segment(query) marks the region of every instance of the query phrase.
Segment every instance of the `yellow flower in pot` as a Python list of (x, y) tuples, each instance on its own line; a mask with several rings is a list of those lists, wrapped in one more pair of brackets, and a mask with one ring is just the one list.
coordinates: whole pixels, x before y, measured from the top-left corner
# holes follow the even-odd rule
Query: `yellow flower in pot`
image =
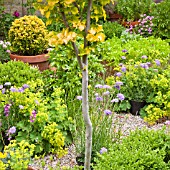
[(47, 69), (48, 67), (48, 56), (46, 55), (48, 46), (48, 31), (44, 23), (41, 19), (36, 16), (24, 16), (18, 19), (15, 19), (10, 28), (9, 33), (9, 40), (11, 44), (11, 52), (10, 56), (12, 60), (21, 60), (21, 61), (29, 63), (31, 65), (38, 66), (41, 71)]

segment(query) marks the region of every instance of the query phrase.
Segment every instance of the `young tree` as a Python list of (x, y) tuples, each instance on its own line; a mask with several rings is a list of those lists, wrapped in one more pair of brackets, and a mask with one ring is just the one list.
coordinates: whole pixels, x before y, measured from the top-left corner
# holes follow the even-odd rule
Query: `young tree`
[[(85, 160), (84, 169), (89, 170), (90, 168), (91, 157), (92, 143), (92, 124), (89, 116), (88, 93), (88, 55), (98, 42), (104, 41), (105, 37), (102, 31), (103, 31), (102, 26), (97, 24), (100, 17), (104, 17), (106, 20), (106, 15), (105, 11), (103, 7), (108, 3), (110, 3), (110, 0), (37, 0), (35, 7), (40, 10), (42, 15), (43, 15), (47, 18), (46, 25), (50, 25), (54, 21), (60, 22), (64, 23), (65, 27), (60, 33), (50, 32), (50, 44), (56, 46), (64, 44), (71, 45), (73, 48), (78, 61), (80, 67), (82, 71), (82, 111), (85, 124), (86, 128), (86, 133), (85, 156)], [(84, 41), (80, 44), (76, 43), (78, 37), (82, 37)], [(91, 19), (93, 20), (93, 24), (91, 24)]]

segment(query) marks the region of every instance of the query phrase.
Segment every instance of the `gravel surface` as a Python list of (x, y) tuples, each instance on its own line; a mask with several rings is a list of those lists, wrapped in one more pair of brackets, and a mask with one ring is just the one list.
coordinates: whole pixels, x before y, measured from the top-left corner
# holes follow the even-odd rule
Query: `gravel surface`
[[(113, 123), (114, 129), (115, 132), (119, 130), (121, 131), (122, 137), (129, 135), (130, 131), (134, 131), (136, 129), (140, 129), (145, 128), (150, 129), (159, 130), (166, 124), (162, 123), (156, 124), (153, 126), (149, 127), (143, 120), (140, 116), (135, 116), (131, 114), (115, 114), (113, 119)], [(31, 167), (35, 167), (32, 169), (29, 170), (50, 170), (48, 166), (50, 165), (53, 168), (51, 169), (57, 170), (64, 169), (64, 167), (70, 167), (70, 168), (76, 165), (76, 150), (74, 145), (71, 145), (68, 149), (68, 153), (67, 155), (60, 159), (57, 158), (56, 155), (49, 155), (45, 156), (44, 158), (40, 160), (35, 160)], [(45, 166), (44, 167), (40, 166), (42, 161), (42, 160), (45, 162)], [(53, 160), (51, 162), (50, 157), (51, 156), (53, 157)]]

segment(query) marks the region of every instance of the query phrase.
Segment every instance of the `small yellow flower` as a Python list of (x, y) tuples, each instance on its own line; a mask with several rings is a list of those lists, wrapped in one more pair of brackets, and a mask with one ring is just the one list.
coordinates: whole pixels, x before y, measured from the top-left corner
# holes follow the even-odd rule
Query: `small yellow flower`
[(8, 153), (4, 153), (0, 152), (0, 158), (2, 159), (6, 158), (7, 154)]

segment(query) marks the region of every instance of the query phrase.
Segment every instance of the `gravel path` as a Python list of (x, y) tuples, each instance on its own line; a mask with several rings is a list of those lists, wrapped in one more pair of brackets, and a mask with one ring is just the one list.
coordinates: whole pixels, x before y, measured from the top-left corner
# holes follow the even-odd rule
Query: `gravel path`
[[(143, 120), (140, 116), (135, 116), (131, 114), (115, 114), (113, 120), (113, 126), (116, 128), (113, 130), (117, 131), (120, 129), (117, 127), (121, 127), (122, 138), (123, 137), (129, 135), (130, 131), (134, 131), (136, 129), (140, 129), (145, 128), (149, 129), (160, 130), (164, 125), (164, 123), (155, 124), (154, 126), (149, 127)], [(74, 145), (71, 145), (68, 149), (68, 154), (62, 158), (60, 159), (56, 159), (58, 158), (54, 155), (48, 155), (43, 158), (44, 163), (46, 164), (44, 167), (40, 166), (42, 160), (37, 160), (33, 162), (35, 163), (31, 166), (35, 168), (29, 170), (52, 170), (47, 166), (49, 165), (54, 168), (51, 169), (57, 170), (61, 170), (65, 168), (63, 167), (67, 167), (70, 168), (76, 165), (76, 150)], [(53, 160), (50, 160), (50, 156), (53, 157)]]

